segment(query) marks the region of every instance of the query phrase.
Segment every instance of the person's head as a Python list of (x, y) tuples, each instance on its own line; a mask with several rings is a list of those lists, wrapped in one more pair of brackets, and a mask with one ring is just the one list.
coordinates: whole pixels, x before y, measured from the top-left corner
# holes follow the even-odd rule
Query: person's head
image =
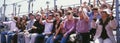
[(68, 10), (72, 10), (72, 7), (68, 7)]
[(83, 2), (83, 6), (86, 6), (87, 4), (87, 2)]
[(98, 13), (98, 8), (94, 8), (91, 10), (95, 13)]
[(27, 20), (27, 16), (25, 15), (23, 15), (22, 18), (23, 19)]
[(36, 20), (39, 20), (41, 16), (38, 14), (35, 15)]
[(29, 13), (29, 17), (31, 21), (32, 20), (34, 19), (34, 15), (31, 13)]
[(53, 14), (49, 14), (48, 17), (49, 20), (53, 19)]
[(18, 21), (18, 17), (16, 17), (12, 18), (16, 21)]
[(71, 12), (67, 12), (66, 15), (68, 20), (72, 20), (73, 18), (73, 13)]
[(106, 18), (109, 17), (110, 13), (111, 14), (108, 9), (103, 9), (105, 10), (101, 11), (101, 16), (102, 18)]
[(55, 17), (56, 20), (60, 20), (60, 14), (59, 13), (55, 13), (54, 17)]
[(22, 21), (20, 22), (25, 23), (28, 22), (26, 20), (22, 18)]
[(84, 18), (83, 13), (84, 15), (83, 11), (79, 11), (78, 14), (81, 19), (83, 19)]
[(73, 8), (73, 12), (77, 12), (77, 8)]
[(62, 11), (60, 11), (56, 12), (60, 15), (60, 17), (64, 16), (62, 14)]
[(91, 8), (93, 8), (93, 5), (88, 6)]
[(22, 20), (22, 18), (20, 17), (16, 17), (19, 19), (16, 21), (21, 22)]

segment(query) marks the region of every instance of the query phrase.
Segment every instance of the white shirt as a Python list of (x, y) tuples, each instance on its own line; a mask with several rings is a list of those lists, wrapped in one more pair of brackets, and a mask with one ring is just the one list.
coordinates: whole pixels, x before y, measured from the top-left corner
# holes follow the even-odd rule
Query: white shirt
[(9, 26), (10, 27), (10, 31), (18, 31), (18, 28), (16, 26), (16, 21), (9, 21), (7, 22), (3, 22), (3, 24), (5, 24)]
[[(46, 34), (47, 33), (51, 33), (53, 27), (53, 23), (49, 23), (45, 20), (41, 22), (45, 25), (45, 27), (44, 33)], [(52, 19), (51, 21), (53, 21)]]
[(26, 29), (29, 30), (31, 27), (32, 29), (33, 23), (34, 25), (35, 20), (29, 20), (27, 23)]

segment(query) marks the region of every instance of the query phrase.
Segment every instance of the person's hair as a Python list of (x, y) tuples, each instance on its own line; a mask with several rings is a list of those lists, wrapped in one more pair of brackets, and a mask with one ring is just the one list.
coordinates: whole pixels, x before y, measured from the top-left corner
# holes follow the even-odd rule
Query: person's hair
[(18, 17), (14, 17), (13, 19), (17, 21), (18, 19)]
[(91, 8), (93, 8), (93, 5), (90, 5)]
[(71, 13), (72, 12), (67, 12), (66, 15), (70, 15)]
[(29, 13), (28, 16), (30, 17), (31, 16), (35, 16), (31, 13)]
[(72, 10), (72, 7), (68, 7), (68, 9)]
[(63, 13), (59, 11), (57, 12), (60, 16), (60, 17), (64, 16), (61, 14)]
[(99, 9), (97, 8), (93, 8), (92, 11), (97, 10)]

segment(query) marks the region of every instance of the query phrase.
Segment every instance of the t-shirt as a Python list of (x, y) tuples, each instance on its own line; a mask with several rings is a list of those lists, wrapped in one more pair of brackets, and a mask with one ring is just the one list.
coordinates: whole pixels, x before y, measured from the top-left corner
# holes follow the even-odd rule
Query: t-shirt
[[(53, 23), (49, 23), (45, 20), (41, 22), (45, 25), (44, 33), (48, 33), (52, 31), (53, 27)], [(53, 21), (52, 19), (51, 21)]]
[(40, 34), (44, 32), (44, 25), (40, 24), (39, 21), (34, 21), (36, 22), (32, 25), (38, 28), (37, 29), (33, 29), (32, 28), (31, 33), (39, 33)]

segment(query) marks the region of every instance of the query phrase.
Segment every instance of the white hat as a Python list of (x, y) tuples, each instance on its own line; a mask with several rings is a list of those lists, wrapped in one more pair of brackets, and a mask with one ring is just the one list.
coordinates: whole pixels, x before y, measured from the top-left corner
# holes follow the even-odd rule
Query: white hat
[(112, 11), (109, 9), (104, 9), (103, 12), (104, 10), (107, 14), (111, 14)]
[(53, 16), (53, 14), (48, 14), (49, 16)]

